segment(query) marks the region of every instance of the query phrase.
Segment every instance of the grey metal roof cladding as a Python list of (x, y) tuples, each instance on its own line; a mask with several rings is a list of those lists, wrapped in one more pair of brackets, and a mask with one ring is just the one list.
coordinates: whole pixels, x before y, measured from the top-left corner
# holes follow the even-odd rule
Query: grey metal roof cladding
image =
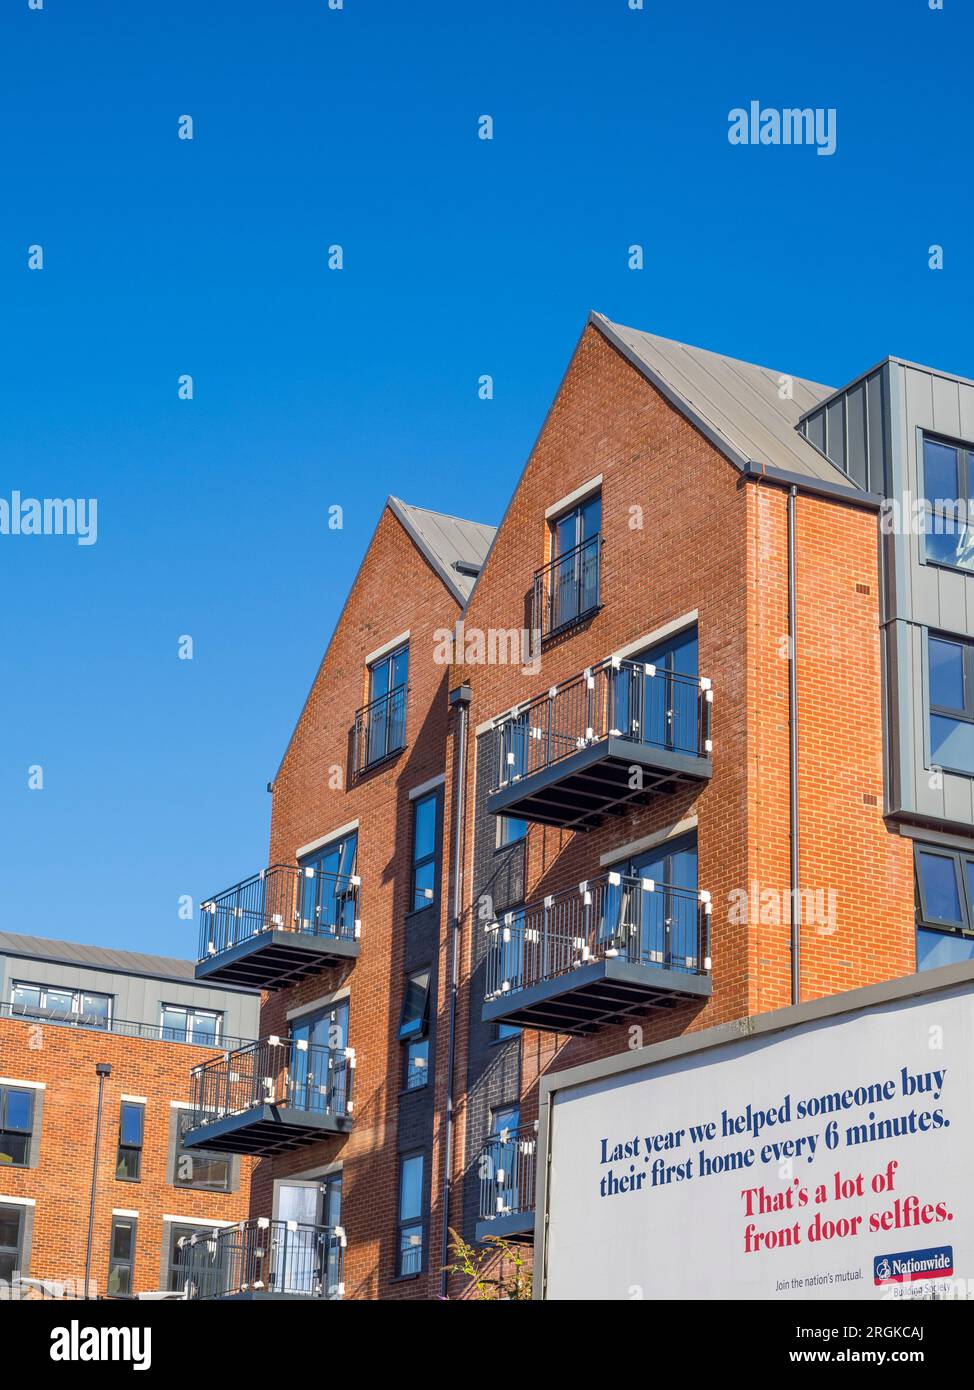
[(418, 547), (461, 604), (466, 603), (495, 533), (495, 527), (416, 507), (390, 495), (389, 506), (405, 527)]
[[(798, 433), (796, 427), (802, 416), (835, 392), (833, 388), (611, 322), (603, 315), (593, 312), (589, 319), (664, 395), (695, 423), (736, 466), (746, 470), (749, 463), (857, 491), (857, 484)], [(792, 399), (781, 399), (779, 394), (780, 377), (791, 376)]]
[(62, 962), (71, 965), (179, 981), (195, 982), (195, 965), (193, 961), (101, 947), (29, 935), (23, 935), (0, 931), (0, 954)]

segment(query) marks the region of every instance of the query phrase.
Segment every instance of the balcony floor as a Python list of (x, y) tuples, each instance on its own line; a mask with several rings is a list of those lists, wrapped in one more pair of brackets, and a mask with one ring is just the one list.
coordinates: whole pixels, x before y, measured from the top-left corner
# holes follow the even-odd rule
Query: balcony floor
[(267, 931), (258, 933), (198, 963), (195, 970), (196, 979), (216, 984), (239, 986), (260, 989), (281, 989), (337, 963), (355, 959), (360, 953), (359, 941), (348, 941), (325, 935), (318, 936), (291, 931)]
[(534, 1244), (535, 1212), (531, 1210), (501, 1215), (490, 1218), (482, 1218), (477, 1221), (475, 1234), (477, 1242), (484, 1242), (488, 1237), (493, 1236), (523, 1244)]
[(224, 1116), (189, 1130), (182, 1141), (187, 1149), (197, 1148), (220, 1152), (267, 1156), (291, 1151), (337, 1134), (348, 1132), (352, 1126), (351, 1117), (317, 1113), (294, 1108), (263, 1104), (241, 1112)]
[[(712, 776), (712, 759), (617, 737), (609, 736), (489, 794), (487, 811), (549, 825), (584, 830), (597, 826), (609, 815), (623, 814), (632, 803), (641, 803), (684, 784), (705, 781)], [(634, 766), (643, 769), (642, 786), (634, 790), (629, 784)]]
[(590, 1033), (602, 1026), (618, 1022), (632, 1014), (660, 1008), (674, 1008), (689, 1002), (702, 1002), (712, 994), (710, 974), (693, 974), (674, 969), (611, 958), (592, 961), (575, 969), (520, 990), (512, 990), (484, 1003), (482, 1013), (483, 1022), (501, 1021), (529, 1029), (579, 1035)]

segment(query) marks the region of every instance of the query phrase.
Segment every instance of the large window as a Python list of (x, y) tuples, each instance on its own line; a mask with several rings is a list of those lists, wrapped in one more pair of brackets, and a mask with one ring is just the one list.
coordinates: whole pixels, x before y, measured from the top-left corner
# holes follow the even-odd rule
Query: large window
[(133, 1293), (133, 1284), (135, 1253), (135, 1241), (137, 1222), (135, 1218), (117, 1215), (113, 1217), (111, 1232), (108, 1278), (108, 1295), (116, 1297), (131, 1297)]
[(227, 1192), (231, 1187), (232, 1160), (229, 1155), (204, 1150), (184, 1148), (183, 1142), (186, 1132), (193, 1124), (193, 1111), (180, 1109), (175, 1112), (176, 1116), (175, 1154), (173, 1172), (173, 1184), (178, 1187), (210, 1191)]
[(625, 737), (677, 751), (696, 753), (699, 749), (698, 629), (693, 626), (626, 659), (612, 677), (609, 723)]
[(0, 1281), (9, 1286), (12, 1282), (15, 1273), (22, 1273), (23, 1239), (25, 1215), (23, 1206), (17, 1205), (0, 1205)]
[(161, 1015), (162, 1035), (164, 1040), (192, 1043), (208, 1046), (217, 1044), (221, 1035), (223, 1014), (219, 1012), (163, 1003)]
[(439, 820), (440, 795), (438, 790), (416, 799), (412, 802), (412, 839), (411, 910), (415, 911), (435, 904), (438, 874)]
[(424, 1154), (418, 1153), (401, 1157), (400, 1163), (398, 1218), (398, 1253), (397, 1272), (400, 1276), (415, 1275), (422, 1271), (424, 1260)]
[(575, 621), (598, 606), (600, 599), (599, 571), (601, 520), (601, 494), (597, 493), (558, 516), (551, 524), (551, 574), (548, 598), (547, 631), (554, 631)]
[(366, 742), (364, 764), (373, 764), (405, 746), (406, 703), (408, 680), (408, 645), (403, 645), (371, 664), (368, 671), (369, 679), (368, 708), (364, 733)]
[(915, 848), (917, 934), (917, 968), (922, 970), (961, 960), (974, 959), (974, 856), (935, 845), (917, 844)]
[(969, 571), (974, 570), (974, 504), (974, 448), (923, 436), (923, 489), (925, 501), (925, 557), (928, 561)]
[(343, 936), (355, 927), (355, 892), (350, 880), (356, 873), (357, 832), (353, 831), (343, 837), (333, 840), (300, 860), (300, 868), (315, 871), (300, 880), (300, 916), (303, 929), (318, 934), (335, 934)]
[[(169, 1228), (169, 1237), (166, 1288), (170, 1291), (177, 1292), (183, 1290), (191, 1263), (191, 1253), (189, 1244), (195, 1234), (205, 1235), (213, 1229), (212, 1224), (206, 1225), (201, 1223), (196, 1225), (186, 1224), (172, 1224)], [(211, 1269), (216, 1267), (216, 1241), (203, 1242)], [(198, 1245), (196, 1251), (197, 1269), (201, 1256)]]
[(76, 1026), (108, 1030), (111, 1026), (112, 996), (77, 989), (25, 982), (13, 982), (11, 998), (11, 1011), (14, 1015), (72, 1024)]
[(144, 1104), (122, 1100), (120, 1111), (116, 1174), (118, 1180), (137, 1182), (141, 1180), (142, 1153), (144, 1134)]
[(946, 770), (974, 776), (974, 644), (929, 632), (927, 643), (929, 691), (930, 758), (933, 764)]
[(0, 1090), (0, 1166), (25, 1167), (29, 1165), (34, 1109), (34, 1095), (32, 1089), (3, 1086)]

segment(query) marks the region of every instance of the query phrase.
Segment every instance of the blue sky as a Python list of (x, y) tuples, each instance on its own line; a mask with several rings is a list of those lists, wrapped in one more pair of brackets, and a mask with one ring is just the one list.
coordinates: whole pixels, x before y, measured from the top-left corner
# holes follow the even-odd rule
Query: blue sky
[[(634, 325), (837, 385), (889, 352), (974, 377), (970, 332), (972, 273), (969, 69), (974, 23), (959, 0), (934, 13), (925, 0), (819, 0), (812, 6), (650, 0), (637, 12), (624, 0), (500, 0), (490, 3), (294, 0), (43, 0), (7, 0), (0, 18), (0, 302), (3, 306), (0, 495), (98, 498), (98, 544), (80, 548), (71, 537), (1, 537), (0, 928), (179, 954), (195, 953), (196, 927), (177, 918), (179, 895), (207, 896), (265, 862), (272, 776), (386, 495), (486, 521), (498, 520), (590, 307)], [(730, 146), (727, 112), (755, 98), (767, 106), (835, 107), (838, 150)], [(645, 246), (645, 270), (627, 269), (629, 244)], [(327, 247), (342, 244), (346, 268), (328, 271)], [(944, 245), (944, 270), (927, 269), (929, 244)], [(27, 247), (44, 246), (44, 270), (27, 270)], [(194, 400), (177, 399), (180, 374), (193, 374)], [(480, 374), (494, 376), (494, 400), (477, 399)], [(194, 660), (177, 660), (179, 635), (193, 636)], [(480, 115), (494, 117), (494, 140), (476, 138)], [(328, 507), (344, 508), (344, 530), (328, 530)], [(176, 139), (183, 114), (194, 120), (193, 142)], [(28, 790), (30, 766), (43, 767), (44, 790)]]

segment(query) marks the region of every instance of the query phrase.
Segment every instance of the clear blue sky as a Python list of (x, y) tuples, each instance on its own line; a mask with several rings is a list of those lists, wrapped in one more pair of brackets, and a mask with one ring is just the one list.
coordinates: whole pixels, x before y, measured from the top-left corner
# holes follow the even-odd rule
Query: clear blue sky
[[(2, 738), (0, 742), (0, 927), (190, 956), (197, 927), (177, 920), (178, 896), (215, 893), (264, 863), (273, 774), (386, 495), (488, 521), (498, 520), (590, 307), (644, 328), (837, 385), (889, 352), (973, 376), (970, 63), (974, 23), (961, 0), (932, 13), (924, 0), (816, 0), (815, 5), (650, 0), (636, 13), (622, 0), (347, 0), (339, 13), (322, 0), (43, 0), (5, 0), (0, 25), (0, 292), (2, 307), (0, 495), (98, 497), (99, 541), (0, 536)], [(765, 106), (836, 107), (838, 150), (830, 159), (807, 148), (734, 148), (727, 141), (728, 111), (758, 98)], [(646, 269), (627, 270), (629, 244), (645, 245)], [(345, 270), (328, 272), (328, 244), (344, 246)], [(945, 246), (945, 270), (927, 269), (929, 244)], [(177, 400), (179, 374), (193, 374), (195, 400)], [(194, 661), (176, 660), (179, 635), (194, 637)], [(44, 270), (27, 270), (29, 245), (44, 245)], [(495, 399), (478, 400), (480, 374), (494, 375)], [(330, 505), (344, 507), (344, 531), (326, 528)], [(28, 791), (27, 768), (43, 766), (44, 790)], [(493, 142), (476, 138), (481, 114), (495, 121)], [(182, 114), (194, 119), (193, 142), (176, 139)]]

